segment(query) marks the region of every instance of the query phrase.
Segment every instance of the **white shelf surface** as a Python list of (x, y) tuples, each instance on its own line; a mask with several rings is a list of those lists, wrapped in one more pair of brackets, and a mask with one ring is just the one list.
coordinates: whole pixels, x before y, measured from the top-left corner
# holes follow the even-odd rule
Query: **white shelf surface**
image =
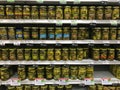
[(59, 25), (64, 24), (71, 24), (76, 25), (80, 23), (81, 24), (89, 24), (93, 23), (100, 24), (115, 24), (113, 25), (120, 23), (120, 20), (58, 20), (52, 19), (54, 20), (40, 19), (0, 19), (0, 24), (5, 24), (3, 23), (7, 24), (6, 23), (10, 24), (14, 24), (12, 23), (17, 24), (15, 23), (20, 24), (27, 24), (25, 23), (30, 24), (28, 23), (34, 24), (32, 23), (37, 24), (39, 23), (40, 24), (55, 24)]
[[(109, 85), (116, 84), (120, 84), (120, 80), (114, 77), (110, 72), (106, 71), (95, 71), (94, 76), (94, 81), (93, 79), (94, 83), (94, 84), (98, 84)], [(39, 85), (52, 84), (66, 85), (71, 84), (75, 84), (86, 85), (86, 80), (80, 80), (76, 79), (78, 80), (73, 80), (69, 79), (67, 82), (56, 80), (46, 80), (45, 78), (44, 82), (39, 82)], [(37, 85), (36, 84), (35, 80), (31, 80), (33, 81), (26, 79), (22, 81), (20, 81), (20, 85), (23, 84), (32, 84), (35, 85), (33, 84)], [(3, 85), (7, 85), (11, 84), (11, 81), (12, 80), (18, 77), (15, 76), (10, 79), (6, 81), (0, 81), (0, 84)], [(110, 81), (103, 84), (102, 81), (103, 78), (110, 78)], [(12, 83), (13, 86), (14, 84), (15, 83)], [(17, 84), (15, 82), (16, 86)]]
[[(120, 0), (79, 0), (77, 1), (84, 2), (99, 2), (103, 1), (112, 2), (118, 2)], [(61, 2), (63, 0), (14, 0), (17, 1), (21, 1), (19, 2), (27, 1), (25, 2), (38, 1), (38, 2), (42, 1), (55, 2), (56, 1)], [(64, 1), (70, 2), (74, 2), (76, 0), (66, 0)], [(0, 0), (1, 1), (8, 1), (6, 0)]]
[(24, 61), (26, 60), (20, 61), (18, 60), (14, 61), (10, 60), (6, 61), (0, 61), (0, 65), (119, 65), (120, 63), (120, 61), (115, 60), (111, 61), (107, 60), (104, 61), (100, 60), (97, 61), (89, 59), (85, 59), (81, 61), (77, 60), (73, 61), (69, 60), (65, 61), (64, 60), (56, 61)]
[(20, 44), (59, 44), (57, 43), (62, 44), (73, 44), (71, 43), (76, 44), (120, 44), (120, 40), (0, 40), (0, 45), (9, 44), (19, 45)]

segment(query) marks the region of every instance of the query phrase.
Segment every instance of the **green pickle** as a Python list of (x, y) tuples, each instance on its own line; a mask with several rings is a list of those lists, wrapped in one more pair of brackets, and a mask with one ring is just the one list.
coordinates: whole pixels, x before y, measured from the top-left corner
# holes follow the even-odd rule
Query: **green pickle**
[(57, 61), (61, 60), (61, 49), (57, 49), (56, 47), (55, 52), (55, 60), (57, 60)]
[(120, 48), (116, 48), (116, 59), (119, 60), (120, 60)]
[(76, 48), (70, 48), (70, 60), (77, 60), (77, 54), (76, 56), (77, 52), (76, 54)]
[(69, 40), (70, 38), (70, 34), (69, 31), (70, 33), (70, 28), (68, 27), (64, 27), (63, 30), (63, 40)]
[(39, 52), (37, 48), (33, 49), (32, 50), (32, 60), (36, 60), (34, 61), (39, 60), (38, 52), (39, 54)]
[(40, 27), (40, 32), (39, 30), (40, 34), (39, 36), (40, 40), (46, 40), (47, 38), (47, 32), (45, 27)]
[(107, 60), (107, 48), (101, 48), (100, 51), (100, 59), (103, 60)]
[(69, 60), (69, 49), (67, 48), (62, 48), (62, 60)]
[(29, 85), (25, 85), (24, 88), (24, 90), (32, 90), (32, 87)]
[(88, 16), (88, 11), (87, 6), (81, 6), (80, 9), (80, 19), (85, 20), (89, 19), (88, 18), (87, 14)]
[(9, 40), (15, 40), (15, 31), (14, 27), (8, 27), (8, 36)]
[(45, 86), (41, 86), (40, 90), (48, 90), (48, 85), (43, 85)]
[(29, 68), (28, 66), (28, 79), (31, 80), (35, 80), (36, 76), (36, 68), (34, 66), (30, 66)]
[(110, 40), (116, 40), (117, 34), (117, 30), (116, 29), (118, 28), (110, 28)]
[(32, 90), (40, 90), (39, 87), (40, 86), (32, 86)]
[(108, 40), (109, 38), (109, 28), (105, 28), (107, 27), (103, 28), (102, 33), (102, 40)]
[(52, 49), (48, 49), (47, 52), (47, 60), (53, 61), (54, 59), (54, 49), (50, 48)]
[(82, 48), (77, 48), (77, 60), (82, 60), (84, 57), (84, 52)]
[(47, 60), (46, 55), (47, 52), (45, 48), (41, 48), (40, 51), (40, 60), (42, 61), (43, 60)]
[(56, 19), (63, 19), (63, 10), (62, 6), (56, 6)]
[(23, 8), (23, 19), (30, 19), (30, 6), (26, 5), (24, 5)]
[(61, 67), (59, 66), (55, 66), (53, 70), (53, 75), (55, 80), (57, 80), (61, 78)]
[(9, 59), (12, 60), (16, 60), (16, 49), (15, 48), (13, 49), (9, 49)]
[(7, 90), (15, 90), (17, 89), (13, 86), (9, 86), (8, 85)]
[(78, 79), (83, 80), (86, 78), (86, 67), (84, 66), (79, 66), (78, 69)]
[(49, 90), (56, 90), (56, 86), (50, 85), (49, 86)]
[(38, 6), (32, 6), (31, 9), (31, 18), (34, 19), (38, 19), (39, 18), (38, 15), (39, 15), (38, 10)]
[(71, 10), (71, 6), (65, 6), (64, 9), (64, 19), (71, 19), (71, 13), (72, 15)]
[(94, 67), (92, 66), (87, 66), (86, 71), (86, 78), (93, 78), (94, 71)]
[(6, 5), (6, 18), (9, 19), (14, 19), (14, 12), (13, 14), (14, 9), (13, 5)]
[(53, 67), (51, 66), (46, 66), (46, 79), (50, 80), (51, 79), (53, 78)]
[(79, 19), (79, 7), (77, 6), (72, 6), (72, 19)]
[(24, 60), (24, 53), (22, 48), (18, 48), (20, 49), (17, 49), (17, 60)]
[(30, 38), (30, 27), (24, 27), (23, 36), (25, 40), (29, 40)]
[(69, 78), (69, 74), (70, 72), (69, 67), (65, 66), (62, 67), (62, 72), (61, 77), (64, 78)]
[(40, 19), (47, 19), (47, 7), (45, 6), (40, 6)]
[(5, 6), (4, 5), (0, 5), (0, 19), (5, 19)]
[(101, 35), (102, 37), (101, 32), (101, 28), (97, 27), (93, 29), (93, 33), (92, 38), (94, 40), (101, 40)]
[(96, 12), (96, 19), (101, 20), (103, 20), (104, 12), (103, 6), (98, 6)]
[(119, 12), (120, 14), (120, 10), (119, 6), (115, 6), (113, 7), (112, 18), (114, 20), (119, 19), (120, 15)]
[(58, 40), (62, 40), (62, 28), (58, 27), (60, 28), (56, 28), (55, 35), (55, 39)]
[(65, 85), (65, 90), (72, 90), (72, 85)]
[(37, 40), (38, 38), (38, 27), (32, 27), (32, 39)]
[(21, 81), (22, 80), (26, 79), (26, 70), (25, 66), (18, 66), (18, 77)]
[(78, 67), (76, 66), (70, 66), (70, 76), (72, 80), (73, 80), (77, 79), (78, 71)]
[(80, 27), (78, 31), (78, 40), (81, 40), (88, 39), (88, 35), (89, 36), (87, 28), (83, 27)]
[(106, 6), (105, 9), (105, 13), (104, 11), (105, 15), (105, 19), (109, 20), (112, 19), (112, 7), (110, 6)]
[(48, 6), (48, 19), (55, 19), (55, 6)]
[(22, 86), (16, 86), (16, 90), (23, 90), (24, 87)]
[(44, 78), (45, 73), (44, 69), (45, 70), (44, 66), (38, 66), (37, 69), (37, 78)]
[(96, 9), (95, 11), (95, 6), (90, 6), (89, 8), (89, 12), (88, 19), (91, 20), (95, 20), (95, 13)]
[(0, 27), (0, 40), (7, 40), (7, 31), (5, 27)]
[(54, 40), (55, 38), (55, 32), (53, 31), (55, 31), (54, 28), (55, 27), (48, 27), (48, 40)]
[(77, 30), (79, 29), (75, 28), (71, 28), (71, 40), (77, 40), (77, 33), (78, 31)]
[(9, 60), (8, 57), (9, 56), (8, 49), (7, 48), (3, 48), (1, 49), (2, 53), (2, 60)]
[(64, 86), (62, 85), (58, 85), (57, 88), (57, 90), (64, 90)]
[(29, 48), (25, 48), (25, 60), (31, 60), (31, 49)]
[(108, 51), (108, 60), (114, 60), (115, 58), (115, 49), (113, 48), (109, 48)]
[(15, 5), (15, 19), (22, 19), (22, 6), (20, 5)]
[(92, 51), (93, 55), (92, 53), (92, 58), (95, 60), (99, 60), (100, 58), (100, 49), (98, 48), (93, 48)]

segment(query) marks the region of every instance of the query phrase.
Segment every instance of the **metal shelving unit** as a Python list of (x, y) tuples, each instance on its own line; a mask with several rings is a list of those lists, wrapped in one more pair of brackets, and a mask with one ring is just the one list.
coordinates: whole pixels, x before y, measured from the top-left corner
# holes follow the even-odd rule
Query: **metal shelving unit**
[[(108, 71), (95, 71), (94, 74), (94, 80), (92, 81), (91, 79), (79, 80), (70, 80), (70, 79), (66, 82), (65, 80), (59, 81), (61, 80), (50, 80), (42, 79), (38, 79), (31, 81), (27, 79), (16, 83), (15, 82), (19, 80), (17, 77), (17, 75), (13, 76), (13, 77), (6, 81), (1, 81), (0, 79), (0, 85), (8, 85), (17, 86), (23, 84), (43, 85), (48, 84), (56, 84), (63, 85), (74, 84), (87, 85), (91, 85), (98, 84), (107, 85), (120, 84), (120, 80), (116, 78)], [(69, 24), (73, 26), (77, 26), (79, 24), (86, 24), (93, 25), (91, 24), (100, 25), (98, 24), (107, 25), (116, 26), (120, 25), (120, 20), (54, 20), (43, 20), (45, 19), (41, 20), (37, 19), (36, 20), (32, 19), (0, 19), (0, 25), (19, 24), (19, 25), (22, 24), (22, 25), (27, 24), (54, 24), (57, 26), (61, 26), (64, 24)], [(66, 61), (62, 60), (58, 61), (47, 61), (49, 60), (43, 61), (39, 61), (41, 60), (35, 61), (27, 61), (23, 60), (21, 61), (17, 60), (13, 61), (7, 60), (9, 61), (0, 61), (0, 65), (119, 65), (120, 63), (120, 61), (116, 60), (111, 61), (107, 60), (104, 61), (100, 60), (97, 61), (89, 59), (84, 59), (86, 60), (78, 61), (79, 60), (71, 61), (70, 60)], [(120, 40), (0, 40), (0, 45), (3, 46), (6, 44), (12, 44), (17, 45), (19, 46), (21, 44), (120, 44)], [(58, 6), (60, 4), (85, 4), (83, 5), (90, 4), (101, 4), (105, 5), (109, 4), (111, 5), (115, 4), (116, 5), (120, 5), (120, 1), (118, 0), (0, 0), (0, 4), (15, 4), (13, 3), (30, 4), (34, 3), (37, 4), (45, 4), (49, 3), (56, 4), (57, 2)], [(104, 82), (104, 79), (107, 80), (106, 82)], [(110, 78), (110, 82), (109, 80), (108, 82), (108, 78)], [(45, 82), (41, 82), (41, 80), (42, 80)], [(76, 89), (75, 89), (73, 90), (78, 90)]]

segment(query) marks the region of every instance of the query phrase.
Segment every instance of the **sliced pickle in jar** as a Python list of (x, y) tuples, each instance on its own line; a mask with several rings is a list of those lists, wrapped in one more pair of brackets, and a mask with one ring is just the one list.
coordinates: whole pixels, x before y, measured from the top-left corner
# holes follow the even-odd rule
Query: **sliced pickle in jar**
[(13, 27), (8, 27), (8, 36), (9, 40), (15, 40), (15, 28)]
[(95, 18), (95, 12), (96, 14), (95, 10), (96, 12), (95, 7), (96, 6), (89, 6), (89, 11), (88, 9), (89, 13), (88, 18), (90, 20), (94, 20)]
[(56, 48), (55, 51), (55, 60), (59, 61), (60, 59), (61, 61), (61, 49)]
[(40, 12), (39, 10), (40, 14), (40, 19), (47, 19), (47, 6), (40, 6)]
[(40, 59), (41, 61), (46, 60), (47, 60), (46, 56), (48, 55), (46, 55), (47, 53), (47, 52), (45, 48), (40, 48)]
[(9, 19), (14, 19), (14, 9), (13, 5), (6, 5), (6, 18)]
[(84, 57), (84, 53), (83, 48), (77, 48), (77, 60), (82, 60)]
[(18, 77), (21, 81), (22, 80), (26, 79), (27, 75), (26, 77), (26, 70), (25, 66), (18, 66), (18, 70), (17, 68), (18, 73)]
[(47, 52), (47, 60), (53, 61), (54, 59), (54, 49), (50, 48), (52, 49), (48, 49)]
[(25, 60), (28, 60), (26, 61), (31, 60), (31, 49), (29, 48), (25, 48), (24, 53), (25, 51)]
[(63, 7), (61, 6), (56, 6), (56, 19), (63, 19)]
[(30, 6), (26, 5), (24, 5), (23, 8), (23, 19), (30, 19)]
[(72, 15), (71, 10), (71, 6), (65, 6), (64, 9), (64, 19), (71, 19), (71, 13)]
[(110, 31), (110, 40), (116, 40), (117, 34), (117, 28), (112, 28), (111, 26)]
[(14, 48), (10, 49), (9, 50), (9, 59), (12, 60), (16, 60), (16, 49)]
[(115, 49), (113, 48), (108, 48), (108, 60), (114, 60), (115, 58)]
[(69, 60), (69, 49), (67, 48), (62, 48), (62, 60)]
[(34, 19), (39, 19), (39, 17), (38, 14), (39, 16), (38, 10), (38, 6), (32, 6), (31, 9), (31, 18)]
[(79, 6), (72, 6), (72, 15), (71, 13), (72, 18), (70, 19), (79, 19)]
[(96, 19), (101, 20), (105, 19), (103, 18), (104, 14), (104, 11), (103, 6), (98, 6), (96, 12)]
[(77, 58), (76, 48), (70, 48), (70, 60), (76, 60)]
[(48, 19), (55, 19), (55, 6), (48, 6)]
[(7, 40), (7, 31), (5, 27), (0, 27), (0, 40)]
[(92, 51), (93, 54), (92, 55), (93, 60), (99, 60), (100, 58), (100, 49), (98, 48), (93, 48)]
[(31, 39), (30, 36), (30, 27), (24, 27), (23, 36), (25, 40), (27, 40)]
[(0, 5), (0, 19), (5, 19), (5, 6), (4, 5)]
[(60, 79), (61, 77), (61, 67), (59, 66), (55, 66), (53, 70), (53, 76), (55, 77), (52, 77), (56, 80)]
[(105, 9), (105, 19), (109, 20), (112, 19), (112, 7), (110, 6), (106, 6)]
[(88, 18), (88, 11), (87, 6), (81, 6), (80, 9), (80, 19), (85, 20), (89, 19)]
[(92, 32), (93, 34), (92, 35), (92, 39), (95, 40), (101, 40), (102, 35), (101, 32), (101, 28), (99, 27), (95, 27), (97, 28), (94, 28)]
[(45, 67), (46, 71), (46, 79), (51, 80), (49, 79), (53, 79), (53, 67), (51, 66), (47, 66)]
[(115, 6), (113, 7), (112, 18), (114, 20), (119, 19), (120, 15), (120, 10), (119, 6)]
[(22, 6), (20, 5), (15, 5), (15, 19), (22, 19)]
[(32, 48), (32, 60), (36, 60), (34, 61), (39, 60), (39, 55), (38, 57), (39, 49), (38, 48), (34, 48), (33, 50)]
[(108, 40), (109, 38), (109, 28), (106, 28), (106, 27), (102, 29), (102, 40)]
[(39, 39), (42, 40), (46, 40), (47, 38), (47, 31), (45, 27), (40, 27), (39, 31), (40, 29), (39, 34)]
[(71, 30), (71, 40), (77, 40), (77, 38), (78, 28), (76, 28), (72, 27)]

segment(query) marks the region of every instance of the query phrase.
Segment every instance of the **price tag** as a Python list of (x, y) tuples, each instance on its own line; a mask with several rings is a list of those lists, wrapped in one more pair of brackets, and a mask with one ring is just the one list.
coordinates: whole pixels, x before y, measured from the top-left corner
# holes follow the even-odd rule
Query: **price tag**
[(74, 4), (80, 4), (80, 0), (74, 0)]
[(66, 0), (60, 0), (60, 4), (66, 4), (67, 3)]
[(67, 78), (60, 78), (59, 81), (59, 85), (68, 85), (69, 79)]
[(36, 78), (35, 81), (35, 85), (45, 85), (45, 79), (43, 78)]
[(85, 85), (94, 85), (95, 83), (94, 84), (94, 79), (92, 78), (86, 78), (85, 81)]
[(45, 1), (43, 0), (37, 0), (37, 2), (42, 3)]
[(11, 81), (11, 86), (20, 86), (21, 84), (21, 80), (17, 78), (12, 78)]
[(2, 46), (6, 45), (5, 44), (5, 43), (1, 41), (0, 44)]
[(77, 26), (77, 20), (71, 20), (71, 25), (75, 26), (76, 24)]
[(112, 85), (111, 79), (109, 78), (101, 78), (102, 85)]
[(62, 20), (57, 20), (56, 23), (56, 25), (61, 26), (62, 26), (63, 22), (62, 24)]
[(112, 26), (117, 26), (118, 23), (117, 20), (111, 20), (110, 22)]
[(15, 0), (7, 0), (7, 2), (15, 2)]

